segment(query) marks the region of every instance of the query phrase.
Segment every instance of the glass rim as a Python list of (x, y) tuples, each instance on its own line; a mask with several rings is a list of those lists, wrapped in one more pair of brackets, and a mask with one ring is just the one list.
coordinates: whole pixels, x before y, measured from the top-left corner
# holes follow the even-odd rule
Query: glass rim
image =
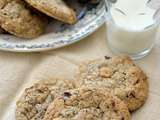
[[(104, 0), (105, 4), (104, 2), (106, 10), (106, 20), (115, 24), (116, 24), (115, 21), (112, 16), (111, 12), (110, 8), (111, 10), (112, 4), (116, 3), (117, 0)], [(154, 28), (152, 27), (156, 27), (160, 25), (160, 19), (159, 21), (155, 19), (157, 18), (154, 18), (154, 17), (157, 12), (155, 9), (155, 14), (153, 16), (154, 21), (152, 25), (151, 23), (149, 26), (143, 28), (142, 30), (148, 30)], [(160, 8), (159, 11), (160, 13)]]

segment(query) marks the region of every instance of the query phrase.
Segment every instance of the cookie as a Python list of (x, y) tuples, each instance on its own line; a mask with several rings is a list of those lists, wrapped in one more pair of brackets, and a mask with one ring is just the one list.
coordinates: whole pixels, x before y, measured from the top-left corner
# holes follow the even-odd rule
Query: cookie
[(26, 5), (27, 4), (22, 1), (24, 0), (0, 0), (0, 25), (3, 29), (12, 34), (19, 37), (24, 38), (34, 38), (42, 34), (44, 31), (46, 25), (46, 21), (39, 16), (32, 12)]
[(16, 120), (42, 120), (46, 111), (47, 108), (50, 103), (60, 94), (67, 89), (75, 88), (72, 82), (68, 80), (60, 79), (58, 79), (56, 78), (49, 81), (41, 82), (39, 82), (35, 84), (29, 88), (25, 89), (24, 93), (22, 95), (18, 101), (17, 100), (16, 116)]
[(77, 86), (79, 87), (84, 86), (82, 85), (87, 86), (99, 88), (103, 88), (115, 95), (125, 102), (127, 104), (130, 111), (133, 111), (141, 107), (145, 102), (147, 98), (148, 94), (148, 84), (147, 77), (143, 71), (137, 66), (136, 66), (130, 58), (125, 56), (118, 56), (120, 57), (116, 57), (110, 58), (111, 57), (106, 57), (103, 59), (99, 59), (87, 62), (84, 63), (80, 65), (80, 71), (76, 78), (78, 79)]
[(126, 104), (116, 97), (100, 89), (81, 88), (79, 89), (72, 90), (66, 91), (63, 94), (63, 95), (57, 98), (52, 102), (48, 108), (43, 120), (131, 120), (130, 114), (126, 105)]
[(61, 21), (65, 23), (72, 24), (73, 24), (77, 21), (76, 18), (76, 14), (73, 10), (73, 9), (68, 6), (67, 5), (63, 0), (24, 0), (27, 2), (33, 7), (44, 13), (49, 16)]

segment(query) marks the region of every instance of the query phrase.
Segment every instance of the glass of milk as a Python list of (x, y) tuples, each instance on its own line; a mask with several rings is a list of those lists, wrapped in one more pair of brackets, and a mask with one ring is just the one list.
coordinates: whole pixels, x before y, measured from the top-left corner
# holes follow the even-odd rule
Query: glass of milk
[(155, 40), (157, 37), (157, 32), (159, 24), (154, 18), (156, 11), (156, 10), (151, 8), (149, 5), (150, 0), (105, 0), (107, 8), (107, 23), (106, 21), (107, 27), (107, 34), (108, 44), (112, 51), (119, 54), (125, 54), (129, 55), (132, 59), (137, 59), (141, 58), (145, 56), (150, 52), (154, 45)]

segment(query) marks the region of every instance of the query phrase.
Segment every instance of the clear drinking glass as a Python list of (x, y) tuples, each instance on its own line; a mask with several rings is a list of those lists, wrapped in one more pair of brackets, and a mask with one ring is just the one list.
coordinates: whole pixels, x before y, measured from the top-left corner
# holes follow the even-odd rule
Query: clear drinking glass
[(129, 55), (132, 59), (137, 59), (141, 58), (145, 56), (150, 52), (154, 45), (154, 43), (157, 37), (157, 32), (159, 24), (155, 18), (156, 14), (156, 9), (152, 9), (152, 7), (150, 4), (151, 0), (105, 0), (107, 13), (106, 17), (107, 19), (106, 23), (107, 27), (107, 34), (108, 44), (111, 50), (115, 53), (121, 54), (125, 54)]

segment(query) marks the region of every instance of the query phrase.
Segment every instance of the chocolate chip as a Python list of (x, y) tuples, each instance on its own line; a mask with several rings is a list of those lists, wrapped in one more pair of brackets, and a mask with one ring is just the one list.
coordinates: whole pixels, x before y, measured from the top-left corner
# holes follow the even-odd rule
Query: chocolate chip
[(69, 92), (64, 92), (64, 96), (69, 98), (72, 94)]
[(135, 94), (133, 93), (131, 93), (130, 96), (133, 96), (131, 97), (135, 98)]
[(97, 108), (98, 109), (100, 109), (99, 105)]
[(108, 105), (106, 105), (106, 108), (109, 109), (111, 107)]
[(123, 116), (121, 119), (121, 120), (125, 120)]
[(64, 92), (63, 96), (63, 100), (66, 101), (73, 95), (69, 92)]
[(126, 75), (126, 73), (124, 72), (121, 74)]
[(135, 85), (139, 83), (141, 81), (139, 79), (137, 80), (136, 81), (134, 84)]
[(133, 66), (137, 66), (134, 64), (133, 62)]
[(114, 108), (115, 106), (115, 102), (113, 100), (112, 103), (111, 103)]
[(111, 59), (111, 57), (107, 56), (105, 56), (105, 59)]

